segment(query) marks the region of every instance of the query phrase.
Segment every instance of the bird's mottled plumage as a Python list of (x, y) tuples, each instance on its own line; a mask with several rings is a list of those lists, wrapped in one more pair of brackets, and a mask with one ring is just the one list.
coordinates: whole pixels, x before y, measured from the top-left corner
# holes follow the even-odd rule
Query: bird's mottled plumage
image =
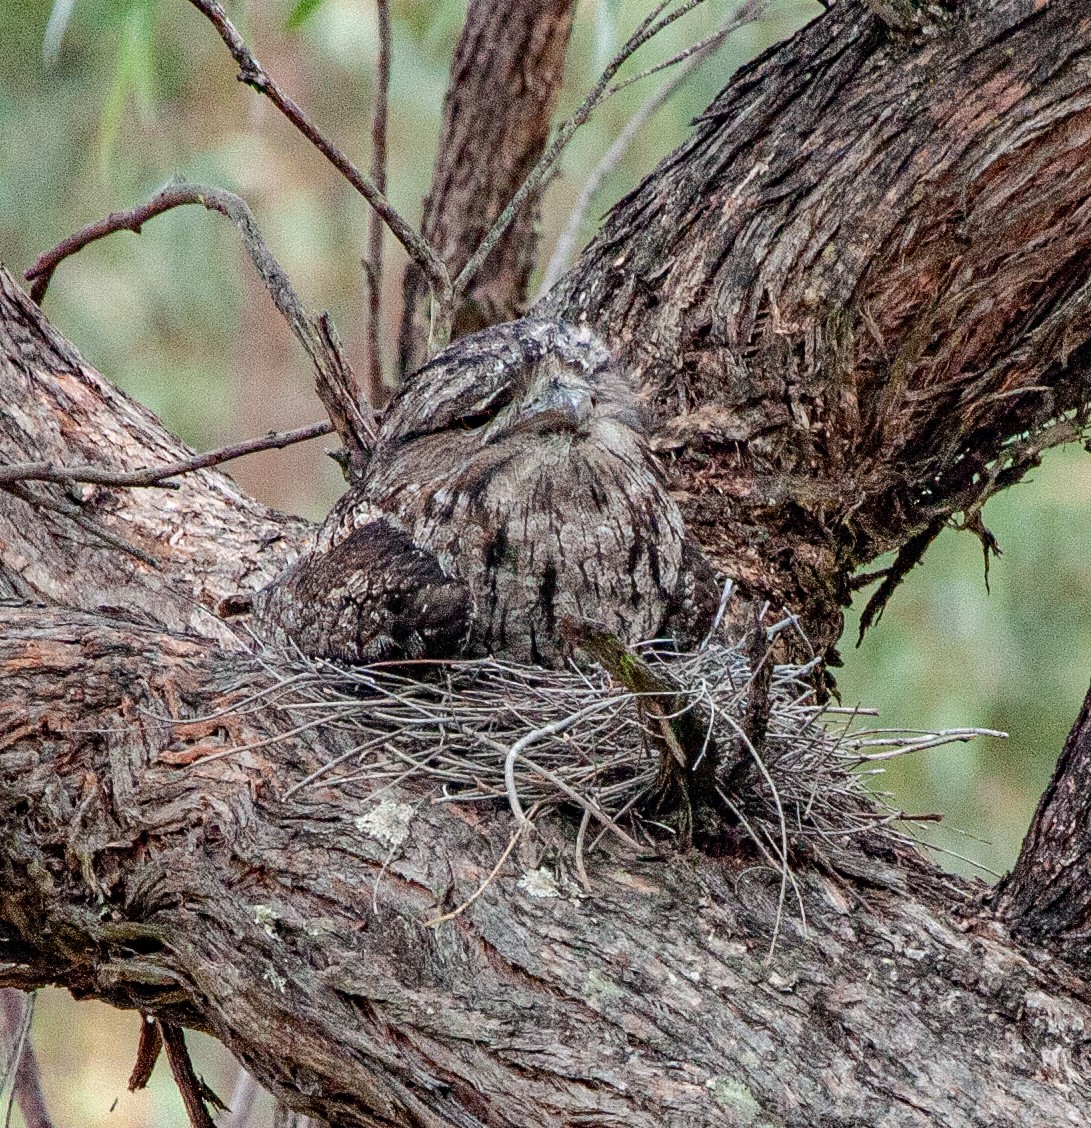
[(566, 650), (558, 625), (565, 616), (593, 621), (626, 642), (656, 636), (694, 597), (694, 574), (680, 516), (646, 443), (633, 383), (594, 336), (560, 322), (526, 319), (460, 339), (411, 377), (386, 412), (366, 477), (337, 503), (319, 534), (316, 550), (257, 599), (258, 618), (308, 651), (360, 662), (391, 653), (490, 654), (553, 666)]

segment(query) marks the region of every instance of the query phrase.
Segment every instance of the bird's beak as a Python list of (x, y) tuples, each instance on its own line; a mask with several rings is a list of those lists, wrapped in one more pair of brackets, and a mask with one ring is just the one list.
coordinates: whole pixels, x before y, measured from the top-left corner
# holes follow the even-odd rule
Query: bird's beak
[(583, 432), (587, 430), (594, 408), (594, 398), (589, 389), (551, 382), (550, 386), (530, 404), (525, 422), (536, 429), (546, 427), (551, 430)]

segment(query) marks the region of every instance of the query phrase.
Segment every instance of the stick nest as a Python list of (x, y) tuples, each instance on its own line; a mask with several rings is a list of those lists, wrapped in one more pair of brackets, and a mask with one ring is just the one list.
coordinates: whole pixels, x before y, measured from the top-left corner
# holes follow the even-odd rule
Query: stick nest
[[(544, 806), (579, 807), (585, 816), (580, 841), (591, 822), (634, 845), (660, 840), (671, 829), (648, 818), (641, 806), (655, 784), (662, 748), (662, 709), (649, 708), (651, 695), (632, 691), (601, 668), (549, 670), (492, 659), (385, 663), (360, 668), (282, 654), (259, 658), (275, 684), (263, 693), (263, 704), (284, 712), (292, 733), (320, 726), (342, 730), (352, 746), (289, 789), (285, 797), (309, 788), (364, 785), (372, 797), (413, 778), (434, 781), (439, 803), (507, 803), (520, 826)], [(801, 665), (772, 664), (771, 653), (782, 630), (799, 630), (792, 617), (762, 631), (765, 658), (755, 660), (753, 638), (732, 642), (712, 637), (694, 652), (665, 654), (653, 643), (634, 648), (671, 687), (676, 712), (692, 711), (704, 729), (706, 748), (718, 750), (717, 788), (720, 798), (770, 862), (784, 866), (791, 839), (838, 839), (880, 829), (909, 842), (912, 821), (935, 817), (907, 815), (872, 785), (886, 760), (925, 748), (1001, 733), (969, 728), (935, 732), (876, 729), (862, 723), (875, 712), (818, 703), (811, 679), (818, 660)], [(762, 735), (748, 731), (755, 692), (764, 694)]]

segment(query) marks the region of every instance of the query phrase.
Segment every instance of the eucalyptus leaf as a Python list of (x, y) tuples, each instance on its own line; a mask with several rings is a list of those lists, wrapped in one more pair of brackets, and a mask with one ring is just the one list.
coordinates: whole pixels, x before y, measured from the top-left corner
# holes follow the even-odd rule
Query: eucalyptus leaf
[(315, 14), (319, 8), (323, 6), (326, 0), (297, 0), (285, 23), (286, 29), (292, 31), (297, 30)]

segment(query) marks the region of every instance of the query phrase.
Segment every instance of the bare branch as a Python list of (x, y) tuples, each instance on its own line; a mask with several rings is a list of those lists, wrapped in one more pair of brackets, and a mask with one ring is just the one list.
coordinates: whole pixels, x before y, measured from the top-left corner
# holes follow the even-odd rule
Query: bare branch
[(130, 1092), (145, 1088), (148, 1083), (163, 1046), (162, 1031), (157, 1021), (151, 1015), (141, 1014), (141, 1028), (136, 1059), (128, 1081), (128, 1088)]
[(10, 989), (0, 989), (0, 1024), (6, 1031), (12, 1057), (10, 1064), (14, 1069), (12, 1094), (23, 1117), (25, 1128), (53, 1128), (42, 1090), (40, 1072), (34, 1048), (29, 1038), (29, 1028), (33, 1013), (33, 996), (24, 996), (21, 991)]
[(281, 112), (338, 170), (379, 214), (412, 259), (424, 272), (429, 281), (437, 307), (446, 308), (450, 306), (451, 284), (446, 267), (431, 245), (398, 213), (372, 178), (365, 174), (317, 128), (299, 105), (271, 78), (240, 36), (218, 0), (190, 0), (191, 4), (210, 20), (240, 68), (238, 79), (268, 97)]
[(629, 150), (639, 133), (655, 114), (711, 55), (717, 51), (734, 31), (759, 18), (768, 6), (768, 0), (748, 0), (729, 22), (716, 32), (665, 61), (612, 86), (607, 93), (614, 93), (637, 81), (680, 63), (686, 64), (677, 74), (638, 109), (592, 171), (579, 195), (547, 265), (536, 301), (548, 292), (561, 276), (574, 253), (587, 212), (605, 180), (614, 170)]
[[(469, 260), (546, 148), (563, 80), (566, 54), (577, 0), (528, 0), (516, 5), (498, 5), (492, 0), (470, 0), (452, 59), (443, 107), (443, 120), (430, 189), (424, 205), (421, 230), (454, 274)], [(458, 337), (522, 316), (539, 245), (538, 191), (530, 194), (485, 262), (453, 306), (450, 335)], [(410, 263), (403, 278), (404, 303), (399, 336), (398, 367), (403, 375), (427, 360), (427, 284), (419, 269)]]
[(540, 187), (574, 134), (587, 120), (593, 111), (609, 95), (608, 86), (622, 65), (641, 47), (666, 27), (686, 14), (705, 0), (687, 0), (676, 10), (662, 15), (673, 0), (660, 0), (606, 67), (601, 77), (572, 116), (560, 127), (548, 148), (494, 223), (488, 234), (455, 279), (454, 290), (456, 296), (462, 294), (506, 230), (528, 197)]
[(197, 1077), (188, 1053), (182, 1028), (170, 1022), (160, 1022), (163, 1042), (174, 1079), (181, 1095), (192, 1128), (216, 1128), (205, 1103), (209, 1093), (206, 1085)]
[(365, 460), (375, 434), (374, 419), (327, 314), (316, 316), (308, 314), (287, 275), (269, 249), (245, 200), (233, 193), (210, 185), (176, 184), (163, 188), (148, 201), (127, 211), (115, 213), (82, 229), (41, 256), (24, 276), (33, 283), (31, 297), (40, 303), (55, 269), (64, 260), (98, 239), (122, 230), (140, 233), (144, 222), (174, 208), (196, 204), (223, 215), (234, 224), (258, 274), (276, 306), (311, 359), (316, 374), (316, 390), (342, 440), (358, 464)]
[[(747, 0), (723, 27), (669, 58), (615, 83), (605, 92), (608, 97), (647, 78), (698, 56), (697, 65), (721, 45), (724, 39), (734, 31), (761, 18), (767, 11), (771, 0)], [(688, 75), (692, 68), (686, 68)]]
[[(383, 271), (383, 228), (378, 213), (373, 209), (369, 220), (368, 249), (364, 264), (368, 297), (368, 398), (372, 405), (378, 405), (383, 394), (383, 361), (381, 343), (381, 298)], [(387, 141), (391, 48), (391, 32), (389, 0), (376, 0), (379, 40), (375, 100), (372, 119), (372, 178), (381, 193), (386, 191), (387, 162)]]
[(285, 432), (271, 432), (266, 435), (158, 467), (129, 471), (115, 471), (93, 466), (61, 466), (46, 462), (0, 465), (0, 485), (13, 482), (44, 481), (64, 484), (73, 482), (114, 487), (148, 487), (177, 488), (177, 484), (169, 482), (170, 478), (224, 463), (243, 456), (270, 449), (277, 449), (332, 433), (334, 429), (331, 423), (326, 421)]

